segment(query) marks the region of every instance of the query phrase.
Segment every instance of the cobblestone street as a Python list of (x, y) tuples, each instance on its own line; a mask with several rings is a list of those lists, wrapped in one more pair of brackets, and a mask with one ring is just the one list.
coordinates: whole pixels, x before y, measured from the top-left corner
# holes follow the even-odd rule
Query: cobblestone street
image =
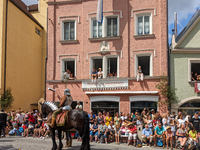
[[(52, 142), (51, 139), (49, 139), (41, 140), (40, 138), (36, 138), (28, 137), (30, 138), (16, 137), (7, 137), (5, 138), (0, 138), (0, 150), (38, 150), (50, 150), (52, 146)], [(130, 146), (126, 146), (126, 144), (115, 145), (115, 143), (105, 144), (103, 144), (91, 143), (91, 150), (125, 150), (123, 149), (130, 150), (144, 149), (151, 150), (155, 149), (158, 150), (164, 149), (162, 148), (153, 148), (155, 147), (149, 148), (150, 147), (137, 148)], [(71, 148), (63, 148), (63, 150), (69, 149), (70, 150), (79, 150), (81, 143), (82, 142), (73, 141), (73, 147)], [(65, 142), (64, 140), (63, 143)], [(57, 142), (58, 144), (58, 141)]]

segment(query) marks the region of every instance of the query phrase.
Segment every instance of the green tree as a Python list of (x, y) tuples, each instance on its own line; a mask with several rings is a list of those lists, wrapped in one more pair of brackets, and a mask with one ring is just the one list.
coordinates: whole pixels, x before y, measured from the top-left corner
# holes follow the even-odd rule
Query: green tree
[(4, 92), (6, 93), (3, 93), (0, 100), (1, 102), (1, 108), (6, 109), (8, 109), (12, 107), (12, 104), (14, 100), (11, 90), (11, 88), (9, 88)]
[(164, 101), (159, 101), (159, 102), (161, 105), (164, 104), (166, 105), (166, 103), (169, 108), (173, 102), (174, 103), (177, 102), (178, 96), (177, 98), (175, 91), (177, 90), (173, 88), (169, 85), (169, 81), (167, 77), (162, 77), (164, 78), (161, 78), (159, 83), (156, 85), (156, 88), (160, 91), (162, 95), (165, 99)]

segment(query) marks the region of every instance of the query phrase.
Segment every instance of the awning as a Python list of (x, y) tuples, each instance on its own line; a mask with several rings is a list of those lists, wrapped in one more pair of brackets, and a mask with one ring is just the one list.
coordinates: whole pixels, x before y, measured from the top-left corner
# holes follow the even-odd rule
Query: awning
[(85, 94), (156, 94), (159, 92), (157, 91), (108, 91), (104, 92), (85, 92)]

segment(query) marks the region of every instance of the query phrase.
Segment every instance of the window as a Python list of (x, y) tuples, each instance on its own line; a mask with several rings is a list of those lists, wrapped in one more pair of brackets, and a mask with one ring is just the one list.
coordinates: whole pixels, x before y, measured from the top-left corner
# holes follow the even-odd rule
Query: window
[(40, 36), (41, 36), (41, 32), (36, 26), (35, 30), (35, 34), (36, 33)]
[(151, 21), (152, 19), (151, 14), (147, 13), (147, 14), (140, 15), (136, 15), (136, 26), (135, 24), (136, 28), (136, 35), (145, 35), (152, 34), (152, 21)]
[(142, 56), (138, 57), (138, 66), (141, 66), (143, 74), (149, 76), (150, 74), (150, 56)]
[(92, 20), (92, 36), (93, 38), (102, 37), (102, 24), (101, 23), (97, 23), (97, 20)]
[(76, 39), (75, 35), (76, 37), (75, 28), (75, 21), (64, 21), (63, 24), (63, 32), (64, 36), (63, 34), (63, 40), (75, 40)]
[(113, 16), (104, 16), (103, 23), (98, 23), (96, 19), (97, 18), (91, 18), (91, 19), (90, 26), (91, 24), (90, 33), (90, 37), (93, 38), (111, 37), (119, 36), (119, 16), (115, 16), (117, 15)]
[(136, 55), (135, 64), (136, 64), (135, 71), (135, 77), (137, 74), (138, 66), (141, 66), (142, 71), (144, 75), (149, 76), (153, 76), (153, 57), (151, 53), (150, 54), (146, 53), (141, 53), (143, 54), (138, 54)]
[(71, 58), (65, 58), (67, 59), (62, 59), (62, 67), (61, 65), (62, 69), (62, 78), (63, 80), (65, 76), (64, 75), (65, 72), (68, 72), (70, 75), (70, 77), (75, 77), (76, 75), (76, 68), (75, 59)]
[(135, 110), (137, 110), (141, 113), (144, 109), (144, 108), (148, 108), (149, 110), (154, 109), (156, 112), (157, 108), (157, 102), (142, 101), (138, 102), (131, 102), (131, 112), (135, 112)]
[(118, 25), (117, 24), (118, 20), (117, 22), (117, 17), (113, 18), (107, 18), (107, 34), (108, 38), (110, 36), (117, 36), (118, 35), (117, 32), (117, 27)]
[(117, 58), (108, 58), (107, 61), (107, 67), (108, 65), (107, 69), (108, 77), (113, 77), (113, 76), (117, 77)]
[[(200, 78), (199, 74), (200, 76), (200, 68), (199, 70), (200, 66), (200, 61), (191, 61), (190, 66), (191, 64), (191, 69), (190, 73), (191, 71), (190, 77), (190, 81), (195, 81), (193, 80), (194, 79), (200, 81), (199, 77)], [(193, 78), (192, 80), (192, 76)]]
[(103, 71), (102, 64), (102, 58), (100, 59), (93, 59), (93, 67), (91, 69), (95, 68), (98, 73), (99, 68), (102, 68)]

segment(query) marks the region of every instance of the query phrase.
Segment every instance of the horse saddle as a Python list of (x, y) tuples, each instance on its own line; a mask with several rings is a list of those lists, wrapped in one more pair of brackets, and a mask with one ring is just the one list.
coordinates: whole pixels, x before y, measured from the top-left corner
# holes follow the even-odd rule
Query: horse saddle
[(67, 118), (68, 111), (63, 111), (63, 112), (57, 115), (56, 120), (56, 125), (59, 126), (64, 126)]

